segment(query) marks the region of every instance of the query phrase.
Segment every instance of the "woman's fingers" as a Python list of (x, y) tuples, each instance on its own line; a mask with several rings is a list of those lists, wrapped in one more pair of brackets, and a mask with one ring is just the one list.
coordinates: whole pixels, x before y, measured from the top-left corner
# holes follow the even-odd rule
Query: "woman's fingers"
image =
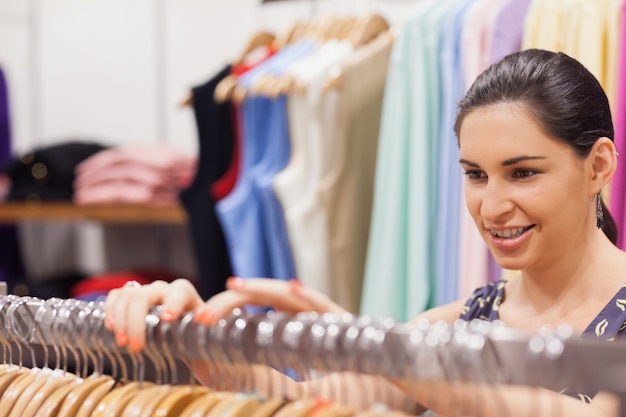
[(310, 288), (304, 287), (296, 280), (291, 280), (286, 282), (281, 280), (264, 278), (230, 278), (226, 284), (227, 288), (243, 296), (246, 296), (250, 303), (259, 306), (269, 306), (273, 307), (277, 310), (288, 312), (314, 311), (322, 313), (327, 312), (338, 314), (347, 313), (346, 309), (333, 302), (328, 296)]
[(227, 316), (236, 308), (247, 306), (270, 307), (276, 310), (292, 314), (309, 311), (323, 313), (328, 312), (338, 314), (346, 313), (345, 309), (335, 303), (327, 296), (315, 290), (302, 287), (297, 280), (287, 281), (264, 278), (232, 278), (227, 281), (228, 291), (217, 294), (204, 303), (194, 287), (189, 281), (181, 279), (169, 283), (158, 281), (142, 286), (127, 286), (111, 291), (105, 302), (106, 322), (107, 329), (114, 331), (117, 343), (121, 346), (128, 346), (131, 351), (140, 351), (145, 344), (146, 323), (145, 318), (151, 307), (162, 304), (161, 320), (167, 322), (177, 320), (183, 312), (195, 311), (195, 321), (210, 325)]
[(128, 286), (113, 290), (109, 294), (105, 302), (105, 309), (106, 315), (105, 324), (108, 329), (115, 332), (116, 343), (121, 346), (128, 346), (131, 351), (140, 351), (145, 344), (145, 337), (146, 327), (145, 318), (152, 306), (163, 305), (162, 320), (167, 321), (172, 321), (178, 318), (183, 312), (192, 310), (200, 306), (203, 302), (194, 287), (189, 281), (181, 279), (168, 283), (161, 281), (156, 281), (150, 284), (138, 287)]

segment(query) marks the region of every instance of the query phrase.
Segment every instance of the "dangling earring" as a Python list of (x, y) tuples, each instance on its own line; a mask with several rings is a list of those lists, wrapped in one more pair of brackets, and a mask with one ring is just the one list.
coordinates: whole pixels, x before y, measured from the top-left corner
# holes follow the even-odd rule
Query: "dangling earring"
[(602, 229), (604, 226), (604, 216), (602, 204), (602, 198), (600, 193), (598, 193), (597, 196), (597, 205), (596, 209), (597, 223), (596, 225), (598, 229)]

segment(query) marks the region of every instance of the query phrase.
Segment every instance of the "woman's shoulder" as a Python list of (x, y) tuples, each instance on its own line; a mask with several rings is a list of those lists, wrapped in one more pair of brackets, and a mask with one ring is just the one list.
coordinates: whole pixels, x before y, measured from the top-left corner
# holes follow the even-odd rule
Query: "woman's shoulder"
[(432, 323), (439, 321), (443, 321), (451, 323), (459, 318), (466, 300), (459, 300), (454, 302), (430, 309), (420, 314), (411, 320), (410, 323), (415, 323), (422, 319), (426, 319)]
[(489, 283), (475, 290), (473, 294), (467, 299), (461, 299), (449, 304), (433, 308), (422, 313), (415, 317), (411, 322), (416, 322), (421, 319), (426, 319), (432, 322), (439, 321), (453, 322), (459, 319), (470, 320), (476, 318), (493, 321), (497, 319), (497, 313), (499, 306), (503, 299), (504, 295), (505, 280), (503, 280)]

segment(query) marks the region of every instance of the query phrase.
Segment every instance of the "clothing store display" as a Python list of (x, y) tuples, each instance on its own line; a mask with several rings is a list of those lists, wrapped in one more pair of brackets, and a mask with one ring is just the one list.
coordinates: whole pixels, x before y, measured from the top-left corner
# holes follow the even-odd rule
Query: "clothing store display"
[(493, 8), (497, 11), (493, 23), (493, 30), (491, 44), (490, 59), (490, 63), (495, 63), (513, 51), (517, 51), (521, 49), (523, 33), (524, 19), (520, 19), (520, 16), (526, 16), (531, 0), (503, 0), (499, 8)]
[[(214, 200), (219, 201), (230, 193), (235, 186), (238, 178), (240, 158), (240, 149), (242, 141), (243, 127), (241, 119), (242, 117), (240, 106), (233, 105), (231, 112), (234, 139), (231, 158), (227, 169), (221, 177), (211, 184), (210, 189)], [(252, 62), (243, 62), (231, 67), (229, 76), (234, 77), (239, 77), (246, 73), (255, 67), (264, 62), (277, 52), (276, 48), (271, 44), (266, 46), (262, 56), (258, 59)]]
[(434, 266), (429, 261), (434, 236), (435, 214), (432, 210), (433, 202), (429, 200), (435, 157), (432, 151), (433, 145), (429, 112), (437, 110), (427, 106), (429, 97), (425, 92), (438, 88), (438, 84), (430, 80), (438, 78), (436, 74), (430, 74), (431, 67), (425, 57), (428, 39), (435, 34), (428, 34), (425, 23), (429, 13), (442, 3), (435, 0), (426, 0), (419, 3), (400, 31), (392, 49), (385, 89), (377, 154), (374, 189), (374, 197), (364, 280), (364, 287), (360, 311), (377, 316), (384, 315), (404, 320), (414, 316), (433, 305)]
[(177, 151), (168, 146), (158, 146), (116, 147), (101, 151), (78, 164), (75, 170), (73, 201), (79, 205), (123, 203), (153, 205), (172, 205), (177, 203), (179, 191), (188, 187), (196, 171), (196, 158)]
[(441, 99), (442, 109), (440, 125), (441, 137), (439, 141), (437, 201), (438, 212), (437, 221), (438, 236), (436, 250), (436, 304), (441, 305), (457, 299), (459, 283), (459, 223), (463, 200), (461, 184), (463, 175), (459, 160), (459, 149), (453, 128), (456, 115), (455, 105), (464, 95), (464, 86), (462, 78), (461, 45), (460, 37), (463, 19), (473, 0), (465, 0), (456, 3), (456, 7), (451, 7), (442, 23), (442, 28), (453, 28), (442, 33), (441, 50), (439, 56), (439, 66), (441, 70)]
[(17, 159), (4, 165), (0, 170), (8, 175), (11, 180), (11, 188), (6, 200), (13, 201), (33, 200), (37, 201), (52, 200), (72, 200), (74, 193), (75, 168), (83, 161), (108, 147), (97, 143), (70, 141), (48, 146), (40, 147), (22, 155)]
[(344, 60), (353, 51), (353, 47), (348, 41), (336, 41), (330, 40), (310, 55), (294, 64), (287, 71), (304, 89), (303, 94), (295, 93), (288, 97), (288, 114), (292, 121), (290, 130), (291, 152), (289, 162), (285, 168), (276, 174), (273, 180), (273, 187), (280, 202), (284, 214), (298, 278), (302, 283), (332, 296), (328, 283), (333, 281), (329, 267), (329, 254), (326, 233), (326, 222), (323, 209), (319, 207), (318, 184), (327, 171), (340, 139), (333, 137), (332, 129), (335, 125), (333, 105), (325, 100), (323, 90), (330, 69)]
[(226, 103), (219, 104), (214, 101), (214, 92), (217, 84), (230, 73), (230, 65), (221, 70), (205, 84), (192, 88), (194, 114), (196, 123), (199, 146), (197, 171), (190, 186), (180, 193), (180, 200), (184, 207), (188, 217), (189, 230), (191, 234), (198, 276), (199, 290), (202, 297), (207, 298), (224, 290), (226, 279), (232, 275), (231, 263), (222, 228), (214, 211), (215, 203), (210, 192), (210, 185), (226, 173), (233, 148), (234, 138), (230, 104)]
[[(271, 177), (284, 168), (289, 159), (290, 149), (284, 97), (275, 99), (253, 95), (242, 103), (244, 145), (239, 149), (242, 155), (237, 183), (233, 191), (216, 204), (216, 211), (224, 230), (233, 267), (233, 272), (240, 277), (256, 277), (261, 276), (284, 279), (289, 279), (295, 277), (295, 270), (284, 219), (277, 199), (271, 187)], [(303, 41), (286, 47), (239, 78), (240, 84), (249, 90), (262, 76), (270, 74), (280, 77), (288, 66), (311, 53), (315, 48), (315, 43)]]
[(371, 216), (377, 149), (385, 81), (394, 39), (390, 33), (384, 32), (367, 44), (360, 47), (342, 61), (340, 68), (340, 85), (334, 93), (334, 104), (324, 105), (334, 117), (334, 124), (324, 126), (327, 150), (326, 155), (333, 153), (326, 175), (322, 177), (316, 190), (318, 202), (313, 208), (320, 211), (326, 219), (325, 230), (328, 241), (325, 245), (328, 251), (329, 265), (329, 296), (351, 311), (358, 311), (361, 299)]

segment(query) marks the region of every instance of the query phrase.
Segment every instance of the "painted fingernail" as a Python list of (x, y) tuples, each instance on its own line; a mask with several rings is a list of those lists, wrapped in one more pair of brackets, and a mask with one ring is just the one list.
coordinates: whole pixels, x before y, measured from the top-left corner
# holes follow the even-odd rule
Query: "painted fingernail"
[(202, 323), (202, 318), (205, 312), (206, 311), (199, 311), (195, 313), (193, 317), (192, 322), (197, 323)]
[(202, 324), (206, 325), (207, 326), (212, 326), (216, 321), (217, 317), (215, 313), (211, 311), (205, 311), (203, 315), (201, 320)]
[(178, 311), (176, 309), (172, 308), (166, 308), (161, 315), (161, 320), (162, 320), (166, 322), (171, 322), (177, 319), (179, 315)]
[(288, 280), (288, 283), (292, 292), (299, 292), (302, 288), (302, 283), (296, 279), (295, 278)]
[(244, 286), (244, 281), (242, 278), (238, 277), (230, 277), (226, 282), (226, 287), (228, 288), (237, 290), (238, 289), (242, 289)]
[(116, 342), (118, 346), (123, 347), (127, 345), (128, 343), (128, 339), (126, 331), (122, 330), (118, 330), (120, 331), (117, 331), (115, 336), (116, 338)]
[(111, 331), (114, 329), (115, 325), (115, 321), (113, 317), (114, 316), (107, 315), (104, 320), (104, 322), (105, 328)]
[(136, 353), (140, 351), (143, 347), (143, 345), (142, 341), (138, 338), (134, 337), (130, 339), (129, 344), (129, 348), (131, 352)]

